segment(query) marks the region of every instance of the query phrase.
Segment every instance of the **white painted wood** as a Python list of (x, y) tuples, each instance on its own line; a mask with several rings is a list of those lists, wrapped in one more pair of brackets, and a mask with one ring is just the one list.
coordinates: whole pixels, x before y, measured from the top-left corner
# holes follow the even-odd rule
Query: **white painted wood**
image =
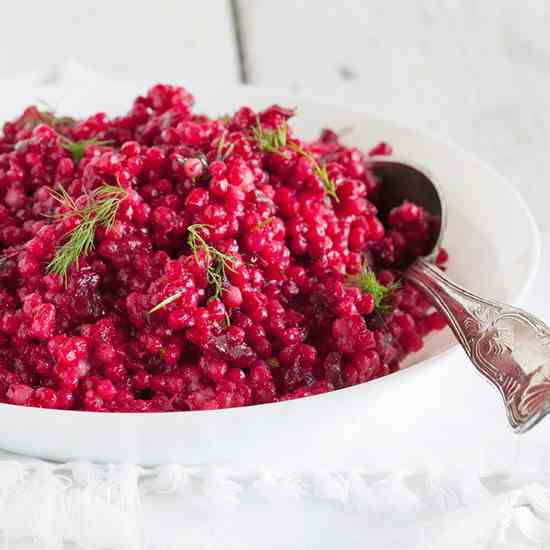
[(126, 0), (96, 0), (92, 2), (18, 0), (14, 2), (3, 2), (0, 8), (0, 77), (26, 72), (34, 68), (44, 69), (58, 66), (68, 59), (74, 59), (100, 72), (119, 78), (149, 78), (163, 80), (192, 78), (197, 79), (236, 81), (239, 74), (229, 0), (206, 0), (200, 1), (156, 0), (149, 2)]
[(546, 0), (485, 0), (481, 2), (474, 0), (278, 0), (240, 0), (250, 80), (256, 84), (286, 87), (340, 101), (358, 103), (411, 125), (425, 127), (451, 138), (488, 161), (517, 184), (545, 229), (550, 229), (550, 217), (546, 214), (550, 199), (550, 3)]

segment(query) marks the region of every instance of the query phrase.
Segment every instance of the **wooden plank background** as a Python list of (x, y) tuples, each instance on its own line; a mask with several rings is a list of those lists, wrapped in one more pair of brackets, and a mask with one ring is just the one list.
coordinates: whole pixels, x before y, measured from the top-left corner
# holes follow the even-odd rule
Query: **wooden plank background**
[(410, 125), (426, 128), (449, 138), (491, 163), (518, 186), (531, 206), (542, 228), (550, 230), (550, 218), (547, 214), (550, 192), (550, 4), (547, 0), (413, 0), (278, 0), (239, 0), (248, 75), (251, 82), (267, 86), (288, 87), (297, 91), (325, 96), (335, 101), (359, 104)]
[(224, 0), (135, 2), (131, 0), (80, 2), (21, 0), (0, 6), (0, 77), (24, 73), (34, 68), (50, 69), (50, 78), (55, 78), (55, 68), (70, 58), (108, 75), (128, 79), (145, 76), (166, 81), (185, 78), (232, 82), (244, 79), (248, 83), (285, 88), (324, 97), (337, 102), (354, 103), (412, 125), (427, 128), (451, 139), (494, 165), (520, 188), (544, 229), (550, 229), (550, 217), (546, 213), (550, 195), (550, 4), (547, 0), (383, 0)]
[(129, 0), (95, 0), (91, 2), (24, 0), (0, 3), (0, 77), (23, 72), (39, 67), (53, 69), (66, 60), (74, 59), (96, 70), (118, 78), (140, 78), (145, 74), (160, 80), (169, 80), (177, 75), (190, 76), (196, 79), (237, 81), (239, 73), (230, 1), (226, 0), (181, 1), (177, 0), (156, 0), (148, 2)]

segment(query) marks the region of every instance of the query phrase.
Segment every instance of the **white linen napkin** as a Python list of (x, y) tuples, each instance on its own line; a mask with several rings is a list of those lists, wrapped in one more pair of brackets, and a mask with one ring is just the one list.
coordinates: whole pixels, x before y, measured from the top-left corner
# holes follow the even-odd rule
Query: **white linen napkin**
[(16, 457), (0, 462), (0, 534), (9, 549), (18, 541), (26, 548), (62, 548), (65, 542), (87, 549), (113, 548), (122, 550), (184, 548), (331, 548), (432, 549), (546, 548), (550, 538), (550, 472), (526, 472), (515, 476), (497, 475), (480, 477), (463, 472), (396, 472), (380, 477), (359, 468), (335, 470), (288, 472), (257, 468), (234, 469), (218, 466), (189, 467), (177, 465), (146, 469), (131, 465), (52, 464)]
[[(387, 471), (372, 468), (357, 458), (354, 468), (349, 465), (319, 470), (315, 466), (297, 471), (286, 468), (221, 464), (200, 466), (174, 465), (146, 469), (133, 465), (56, 464), (0, 452), (0, 538), (10, 548), (58, 549), (71, 542), (84, 549), (202, 549), (209, 548), (240, 549), (325, 548), (394, 550), (411, 549), (550, 549), (550, 447), (542, 429), (522, 439), (512, 435), (493, 448), (479, 449), (479, 460), (464, 462), (460, 456), (420, 468), (412, 464), (409, 470)], [(22, 104), (36, 101), (31, 88), (52, 80), (71, 93), (111, 81), (74, 62), (69, 62), (50, 75), (39, 72), (0, 82), (0, 99), (15, 93)], [(550, 292), (545, 275), (550, 267), (550, 238), (545, 235), (543, 265), (525, 305), (542, 316), (550, 319)], [(0, 102), (0, 116), (6, 116)]]

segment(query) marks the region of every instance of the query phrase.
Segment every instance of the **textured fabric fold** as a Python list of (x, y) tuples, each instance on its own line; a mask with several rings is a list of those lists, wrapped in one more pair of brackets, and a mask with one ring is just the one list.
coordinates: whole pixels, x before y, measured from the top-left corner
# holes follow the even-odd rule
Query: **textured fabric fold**
[(468, 541), (469, 547), (484, 550), (498, 548), (504, 541), (519, 540), (521, 544), (541, 548), (550, 543), (550, 489), (526, 474), (503, 479), (499, 487), (493, 482), (490, 491), (488, 478), (423, 472), (370, 473), (359, 468), (295, 472), (263, 468), (230, 469), (222, 466), (196, 466), (173, 465), (148, 469), (129, 465), (99, 466), (88, 463), (54, 464), (36, 461), (20, 462), (0, 460), (0, 539), (9, 544), (24, 539), (34, 540), (37, 548), (57, 550), (67, 541), (85, 549), (141, 550), (156, 547), (145, 543), (144, 527), (147, 523), (142, 506), (147, 499), (154, 499), (156, 505), (167, 506), (173, 518), (181, 514), (181, 524), (174, 527), (178, 540), (187, 540), (187, 548), (203, 548), (223, 540), (224, 533), (231, 537), (231, 518), (271, 510), (275, 514), (294, 511), (293, 528), (299, 532), (305, 508), (319, 507), (322, 517), (333, 517), (344, 525), (358, 525), (382, 549), (400, 548), (407, 540), (421, 548), (441, 548), (446, 536), (458, 536), (457, 541)]

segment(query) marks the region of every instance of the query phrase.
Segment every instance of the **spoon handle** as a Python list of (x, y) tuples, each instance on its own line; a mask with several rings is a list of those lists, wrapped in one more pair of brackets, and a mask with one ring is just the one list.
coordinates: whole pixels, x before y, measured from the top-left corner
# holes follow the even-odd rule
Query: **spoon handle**
[(420, 258), (406, 271), (405, 278), (422, 292), (445, 317), (451, 329), (478, 371), (499, 389), (504, 401), (510, 425), (518, 432), (525, 432), (550, 412), (550, 328), (534, 316), (518, 308), (482, 298), (452, 282), (440, 269)]

